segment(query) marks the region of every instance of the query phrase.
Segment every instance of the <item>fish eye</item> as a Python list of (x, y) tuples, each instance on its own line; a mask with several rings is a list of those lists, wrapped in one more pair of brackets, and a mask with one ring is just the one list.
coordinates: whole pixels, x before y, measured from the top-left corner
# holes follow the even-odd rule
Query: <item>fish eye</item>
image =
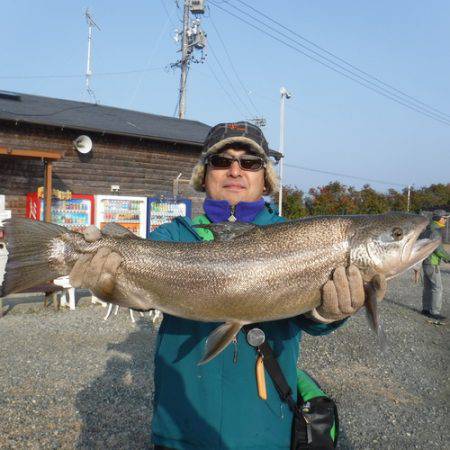
[(397, 227), (394, 227), (392, 231), (392, 237), (397, 241), (402, 239), (403, 235), (403, 230), (401, 228)]

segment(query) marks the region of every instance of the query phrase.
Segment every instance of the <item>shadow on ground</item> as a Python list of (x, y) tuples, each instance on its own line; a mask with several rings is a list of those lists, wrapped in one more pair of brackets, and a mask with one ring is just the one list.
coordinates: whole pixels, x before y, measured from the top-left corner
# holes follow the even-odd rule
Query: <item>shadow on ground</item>
[(350, 441), (345, 429), (341, 424), (340, 428), (337, 448), (341, 450), (353, 450), (357, 449), (355, 447)]
[(383, 301), (383, 302), (388, 303), (399, 306), (400, 307), (404, 309), (420, 313), (422, 309), (421, 307), (417, 307), (398, 301), (392, 299), (388, 297), (386, 297)]
[[(7, 296), (2, 299), (3, 311), (3, 316), (10, 313), (36, 312), (40, 310), (53, 309), (53, 304), (50, 302), (45, 309), (44, 304), (44, 299), (45, 297), (43, 293), (25, 293), (23, 294), (14, 294)], [(80, 306), (80, 300), (82, 299), (86, 300), (91, 297), (90, 291), (86, 289), (75, 289), (75, 300), (76, 306)], [(88, 302), (90, 305), (90, 300)]]
[(129, 335), (125, 341), (115, 344), (109, 344), (108, 349), (111, 353), (103, 374), (97, 378), (87, 387), (79, 392), (76, 399), (76, 408), (82, 421), (81, 432), (75, 448), (80, 449), (105, 448), (150, 449), (150, 433), (152, 410), (153, 382), (153, 351), (156, 332), (153, 326), (143, 320), (139, 320), (136, 325), (136, 330)]

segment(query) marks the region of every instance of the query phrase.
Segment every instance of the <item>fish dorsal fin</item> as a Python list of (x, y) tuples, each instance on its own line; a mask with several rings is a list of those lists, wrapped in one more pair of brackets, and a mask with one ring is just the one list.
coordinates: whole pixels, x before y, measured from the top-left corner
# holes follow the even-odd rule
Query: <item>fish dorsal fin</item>
[(214, 235), (214, 240), (219, 241), (230, 241), (242, 236), (254, 230), (259, 228), (258, 226), (253, 224), (240, 222), (218, 222), (220, 223), (202, 224), (197, 224), (192, 226), (195, 228), (202, 228), (210, 230)]
[(238, 322), (228, 322), (221, 325), (214, 330), (208, 337), (206, 341), (204, 354), (201, 360), (198, 364), (199, 366), (208, 362), (216, 356), (228, 346), (238, 333), (242, 327), (243, 324)]
[(108, 222), (102, 229), (101, 231), (103, 235), (109, 236), (115, 238), (132, 237), (140, 239), (140, 238), (127, 228), (117, 223), (113, 222)]

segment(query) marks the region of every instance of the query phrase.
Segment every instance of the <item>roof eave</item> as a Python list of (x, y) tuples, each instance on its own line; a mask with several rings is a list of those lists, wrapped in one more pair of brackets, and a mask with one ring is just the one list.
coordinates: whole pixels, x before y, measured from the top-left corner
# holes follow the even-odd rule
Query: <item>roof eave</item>
[(70, 130), (83, 131), (88, 131), (96, 133), (118, 136), (124, 136), (136, 138), (143, 140), (150, 140), (164, 142), (197, 146), (201, 147), (203, 143), (202, 142), (179, 139), (161, 137), (155, 136), (143, 135), (135, 133), (123, 132), (117, 132), (101, 129), (85, 127), (78, 127), (73, 125), (57, 124), (50, 124), (44, 123), (37, 121), (29, 121), (21, 119), (15, 118), (7, 119), (9, 118), (0, 118), (0, 121), (3, 121), (15, 123), (24, 123), (33, 125), (37, 125), (45, 127), (56, 128), (61, 128)]

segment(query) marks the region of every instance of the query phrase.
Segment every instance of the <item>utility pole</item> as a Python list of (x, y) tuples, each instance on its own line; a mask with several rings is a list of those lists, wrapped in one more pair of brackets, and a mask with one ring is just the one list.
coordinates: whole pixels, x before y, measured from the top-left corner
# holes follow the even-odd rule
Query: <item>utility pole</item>
[[(178, 112), (178, 116), (181, 120), (185, 117), (186, 105), (186, 90), (187, 78), (190, 62), (199, 63), (203, 63), (207, 55), (203, 53), (206, 46), (206, 33), (201, 29), (198, 15), (203, 14), (205, 10), (204, 5), (204, 0), (184, 0), (183, 13), (183, 30), (180, 32), (176, 29), (175, 42), (180, 41), (181, 34), (181, 59), (175, 63), (171, 64), (171, 68), (180, 67), (181, 71), (179, 91)], [(200, 58), (194, 58), (193, 53), (195, 49), (200, 49), (202, 53)], [(190, 13), (194, 14), (197, 17), (190, 24)]]
[(283, 161), (285, 156), (284, 153), (284, 140), (285, 118), (285, 99), (291, 98), (292, 94), (287, 91), (285, 87), (281, 87), (280, 92), (281, 96), (280, 105), (280, 135), (279, 152), (281, 153), (281, 157), (279, 163), (279, 177), (280, 183), (278, 208), (280, 217), (282, 214), (282, 208), (283, 172)]
[(188, 60), (189, 56), (188, 51), (188, 38), (187, 34), (189, 25), (189, 0), (185, 0), (184, 4), (183, 21), (183, 28), (181, 45), (181, 49), (182, 55), (180, 64), (181, 68), (180, 88), (179, 93), (179, 118), (183, 119), (185, 115), (186, 101), (186, 85), (188, 65)]
[(91, 57), (92, 35), (92, 31), (94, 26), (100, 31), (100, 29), (97, 24), (93, 20), (87, 7), (85, 13), (86, 20), (88, 24), (88, 44), (87, 57), (86, 80), (86, 89), (91, 98), (92, 98), (96, 104), (97, 102), (94, 92), (90, 86), (90, 80), (92, 75), (91, 64)]

